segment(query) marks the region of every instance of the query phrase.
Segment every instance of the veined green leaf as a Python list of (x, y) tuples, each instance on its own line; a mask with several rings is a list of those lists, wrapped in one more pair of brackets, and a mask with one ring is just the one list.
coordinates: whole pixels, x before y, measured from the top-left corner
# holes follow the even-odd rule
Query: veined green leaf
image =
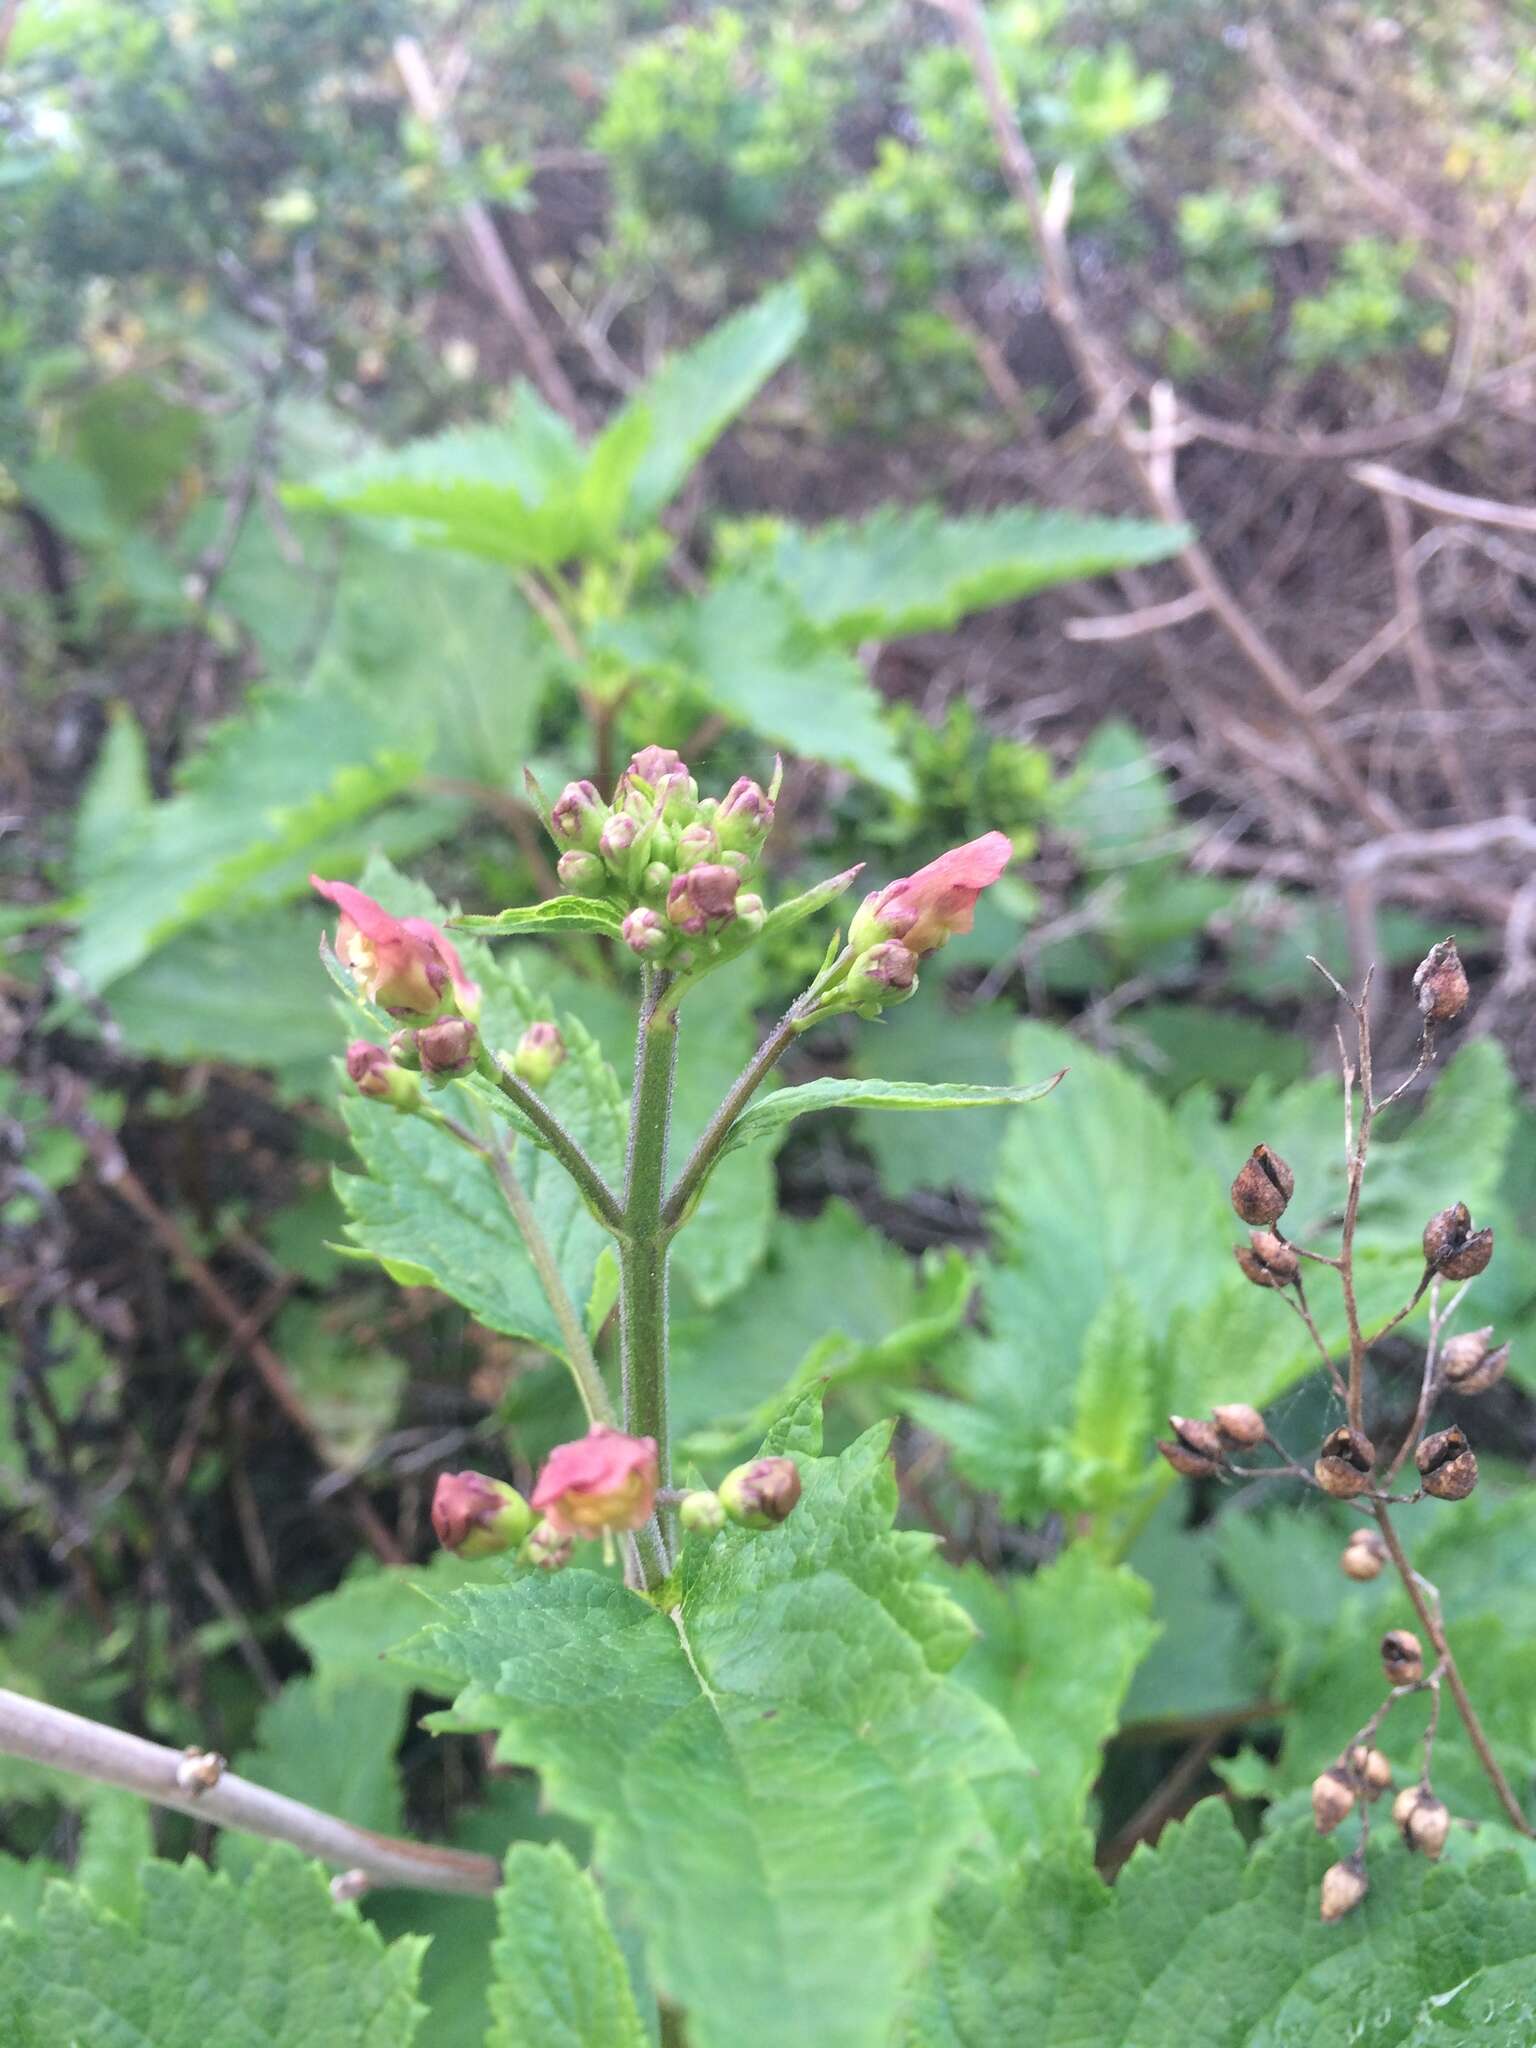
[(747, 1109), (732, 1126), (724, 1149), (727, 1153), (776, 1132), (797, 1117), (818, 1111), (847, 1107), (901, 1111), (944, 1110), (1016, 1106), (1033, 1102), (1052, 1092), (1066, 1072), (1065, 1068), (1044, 1081), (1026, 1086), (985, 1086), (888, 1082), (882, 1080), (831, 1076), (775, 1091)]
[(511, 908), (489, 915), (462, 914), (449, 919), (449, 928), (489, 937), (551, 932), (594, 932), (613, 937), (621, 935), (622, 915), (616, 906), (602, 899), (561, 896), (528, 906)]
[(597, 1886), (559, 1844), (516, 1843), (507, 1858), (504, 1884), (498, 1896), (498, 1937), (493, 1947), (495, 1975), (488, 1995), (493, 2022), (484, 2048), (648, 2048), (649, 2039), (636, 2008), (623, 1959), (607, 1919)]

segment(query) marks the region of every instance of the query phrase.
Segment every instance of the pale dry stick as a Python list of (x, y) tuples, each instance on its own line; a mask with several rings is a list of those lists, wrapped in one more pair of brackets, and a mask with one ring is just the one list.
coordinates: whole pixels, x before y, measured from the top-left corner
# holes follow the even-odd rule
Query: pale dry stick
[(1452, 1319), (1471, 1282), (1464, 1282), (1442, 1312), (1439, 1303), (1440, 1279), (1436, 1275), (1430, 1282), (1430, 1300), (1429, 1323), (1420, 1389), (1412, 1422), (1388, 1470), (1386, 1482), (1389, 1486), (1422, 1434), (1437, 1389), (1440, 1340), (1445, 1327)]
[(1412, 557), (1412, 530), (1408, 512), (1401, 497), (1381, 492), (1378, 498), (1386, 525), (1393, 573), (1398, 618), (1406, 625), (1404, 649), (1411, 677), (1433, 739), (1431, 754), (1455, 803), (1470, 817), (1478, 808), (1453, 721), (1449, 719), (1440, 678), (1426, 633), (1419, 584)]
[[(1395, 832), (1347, 852), (1339, 867), (1352, 954), (1358, 966), (1377, 956), (1375, 910), (1379, 876), (1385, 871), (1391, 874), (1395, 887), (1401, 892), (1404, 869), (1438, 866), (1448, 878), (1456, 878), (1458, 866), (1482, 854), (1502, 848), (1536, 856), (1536, 821), (1511, 812), (1465, 825)], [(1494, 914), (1507, 916), (1510, 900), (1506, 896)]]
[(1377, 492), (1399, 497), (1424, 509), (1454, 518), (1526, 533), (1536, 533), (1536, 508), (1458, 493), (1411, 478), (1385, 465), (1361, 463), (1350, 468), (1351, 479)]
[(6, 1690), (0, 1690), (0, 1752), (128, 1791), (154, 1803), (219, 1826), (289, 1844), (333, 1866), (365, 1872), (369, 1885), (489, 1897), (499, 1886), (501, 1869), (494, 1858), (394, 1838), (363, 1829), (225, 1771), (203, 1790), (189, 1784), (184, 1753)]
[[(574, 426), (583, 431), (589, 424), (586, 413), (533, 309), (485, 205), (471, 198), (459, 209), (464, 228), (487, 290), (517, 337), (534, 380), (547, 401)], [(462, 151), (425, 53), (417, 38), (402, 35), (392, 45), (395, 62), (415, 113), (436, 135), (445, 160), (452, 166), (462, 162)]]
[[(1149, 455), (1125, 415), (1126, 402), (1143, 380), (1122, 365), (1093, 325), (1079, 291), (1066, 239), (1071, 180), (1059, 172), (1048, 195), (1008, 98), (988, 36), (980, 0), (934, 0), (950, 16), (969, 57), (997, 143), (1005, 178), (1030, 222), (1040, 261), (1045, 304), (1095, 405), (1099, 422), (1114, 440), (1137, 493), (1157, 516), (1183, 526), (1188, 521), (1173, 472), (1171, 446)], [(1393, 831), (1403, 823), (1400, 812), (1362, 779), (1339, 740), (1318, 721), (1309, 705), (1307, 689), (1242, 606), (1201, 544), (1192, 540), (1175, 557), (1191, 586), (1312, 749), (1339, 792), (1372, 831)], [(1163, 399), (1153, 392), (1153, 428), (1167, 427), (1175, 407), (1170, 388)]]

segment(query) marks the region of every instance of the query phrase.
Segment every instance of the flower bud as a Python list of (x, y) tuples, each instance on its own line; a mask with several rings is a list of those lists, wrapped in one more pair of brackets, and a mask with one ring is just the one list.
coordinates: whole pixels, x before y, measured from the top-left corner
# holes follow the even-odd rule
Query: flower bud
[(1266, 1440), (1267, 1430), (1262, 1413), (1247, 1403), (1231, 1403), (1217, 1406), (1213, 1411), (1213, 1419), (1219, 1433), (1226, 1441), (1248, 1449), (1256, 1447)]
[(1377, 1530), (1363, 1527), (1353, 1532), (1340, 1557), (1341, 1569), (1351, 1578), (1362, 1582), (1374, 1580), (1384, 1569), (1388, 1555), (1384, 1542)]
[(1452, 1501), (1466, 1498), (1477, 1485), (1478, 1470), (1475, 1456), (1461, 1428), (1453, 1426), (1424, 1438), (1415, 1451), (1415, 1462), (1421, 1475), (1425, 1492), (1437, 1498)]
[(476, 1027), (462, 1017), (445, 1017), (416, 1031), (416, 1050), (423, 1073), (438, 1079), (452, 1078), (469, 1072), (475, 1064), (477, 1045)]
[(1255, 1285), (1282, 1290), (1294, 1282), (1299, 1272), (1299, 1259), (1293, 1247), (1268, 1230), (1256, 1230), (1251, 1233), (1249, 1245), (1234, 1247), (1234, 1254), (1244, 1275)]
[(439, 928), (420, 916), (396, 919), (362, 891), (347, 883), (328, 881), (311, 874), (310, 886), (339, 909), (334, 951), (366, 997), (397, 1017), (435, 1017), (450, 1005), (471, 1020), (479, 1015), (480, 991), (464, 972), (456, 949)]
[(599, 892), (607, 885), (607, 872), (603, 862), (595, 852), (573, 849), (561, 854), (556, 864), (557, 875), (562, 887), (573, 893), (590, 895)]
[(1348, 1766), (1370, 1802), (1376, 1800), (1394, 1782), (1391, 1761), (1378, 1749), (1358, 1744), (1349, 1749)]
[(1294, 1176), (1291, 1168), (1265, 1145), (1258, 1144), (1231, 1185), (1231, 1200), (1235, 1211), (1244, 1222), (1252, 1226), (1267, 1227), (1279, 1220), (1289, 1202), (1294, 1189)]
[(1494, 1234), (1491, 1228), (1473, 1232), (1470, 1214), (1464, 1203), (1457, 1203), (1431, 1217), (1423, 1232), (1423, 1251), (1426, 1263), (1443, 1277), (1456, 1281), (1473, 1278), (1486, 1269), (1492, 1257)]
[(755, 937), (763, 930), (767, 919), (766, 907), (761, 896), (752, 892), (742, 892), (736, 899), (736, 926), (739, 935)]
[(596, 788), (588, 779), (568, 783), (551, 809), (550, 818), (553, 835), (567, 847), (591, 852), (596, 850), (609, 813)]
[(434, 1530), (442, 1546), (461, 1558), (472, 1559), (498, 1554), (521, 1544), (532, 1529), (534, 1518), (526, 1500), (509, 1485), (473, 1471), (439, 1474), (434, 1493), (431, 1515)]
[(392, 1033), (389, 1042), (389, 1054), (396, 1064), (414, 1071), (419, 1070), (420, 1062), (416, 1041), (416, 1032), (412, 1029), (401, 1029)]
[(722, 847), (752, 855), (758, 852), (768, 836), (775, 814), (774, 802), (753, 779), (741, 777), (733, 784), (720, 804), (714, 820)]
[(765, 1457), (733, 1469), (721, 1483), (717, 1495), (726, 1515), (746, 1528), (767, 1529), (785, 1521), (801, 1497), (801, 1478), (793, 1460), (786, 1457)]
[(1314, 1473), (1321, 1487), (1334, 1498), (1352, 1498), (1370, 1489), (1374, 1474), (1374, 1448), (1370, 1440), (1361, 1433), (1341, 1425), (1325, 1438), (1314, 1466)]
[(1465, 1010), (1469, 997), (1469, 983), (1452, 936), (1433, 946), (1415, 970), (1413, 982), (1419, 1010), (1427, 1026), (1453, 1020)]
[(1394, 1804), (1393, 1817), (1408, 1848), (1434, 1861), (1439, 1859), (1449, 1835), (1451, 1819), (1448, 1807), (1423, 1784), (1405, 1790)]
[(697, 801), (697, 787), (677, 751), (652, 744), (635, 753), (616, 787), (614, 803), (628, 805), (631, 798), (640, 797), (643, 814), (649, 814), (655, 807), (655, 799), (660, 797), (668, 811)]
[(1356, 1804), (1356, 1791), (1346, 1772), (1336, 1766), (1322, 1772), (1312, 1783), (1311, 1798), (1316, 1830), (1320, 1834), (1331, 1833), (1349, 1814)]
[(900, 878), (867, 897), (849, 925), (849, 945), (858, 953), (886, 939), (898, 939), (918, 957), (943, 945), (953, 935), (967, 933), (973, 928), (974, 906), (982, 890), (998, 880), (1013, 858), (1013, 846), (1004, 833), (993, 831), (943, 854), (910, 877)]
[(906, 946), (895, 940), (885, 940), (874, 944), (856, 957), (850, 966), (844, 986), (847, 996), (856, 1003), (862, 1000), (883, 1008), (905, 999), (915, 992), (917, 985), (917, 956)]
[(557, 1069), (566, 1058), (566, 1046), (557, 1025), (550, 1020), (536, 1020), (524, 1030), (509, 1061), (513, 1073), (530, 1087), (540, 1090), (546, 1087)]
[(732, 869), (718, 864), (703, 864), (675, 877), (669, 888), (666, 914), (672, 924), (687, 935), (696, 936), (723, 928), (734, 916), (740, 878)]
[(594, 1425), (584, 1439), (556, 1447), (546, 1462), (530, 1500), (560, 1535), (587, 1537), (641, 1528), (651, 1516), (658, 1479), (657, 1448), (654, 1438), (634, 1438), (605, 1425)]
[(641, 893), (654, 897), (665, 898), (673, 879), (673, 869), (663, 861), (653, 860), (647, 865), (642, 874), (640, 884)]
[(654, 960), (669, 951), (673, 943), (674, 933), (667, 921), (654, 909), (641, 907), (629, 913), (623, 920), (621, 931), (625, 944), (643, 960)]
[(347, 1047), (346, 1068), (349, 1077), (360, 1093), (373, 1099), (387, 1101), (399, 1110), (415, 1109), (420, 1102), (420, 1085), (416, 1075), (395, 1064), (386, 1049), (362, 1040), (355, 1040)]
[(1324, 1874), (1320, 1889), (1320, 1917), (1326, 1923), (1337, 1921), (1359, 1906), (1368, 1893), (1368, 1881), (1363, 1868), (1356, 1856), (1332, 1865)]
[(684, 829), (677, 838), (674, 857), (677, 870), (686, 871), (707, 862), (719, 862), (720, 844), (715, 833), (708, 824), (696, 822)]
[(598, 850), (604, 861), (612, 866), (621, 865), (641, 834), (642, 827), (637, 819), (626, 813), (619, 813), (609, 817), (602, 829)]
[(1503, 1377), (1509, 1359), (1509, 1344), (1489, 1349), (1494, 1326), (1486, 1326), (1481, 1330), (1464, 1334), (1449, 1340), (1442, 1346), (1439, 1363), (1442, 1376), (1448, 1390), (1460, 1396), (1473, 1396), (1486, 1392)]
[(570, 1562), (574, 1549), (574, 1538), (558, 1530), (548, 1519), (537, 1522), (523, 1545), (520, 1555), (522, 1561), (538, 1569), (549, 1571), (563, 1569)]
[(712, 1536), (722, 1529), (727, 1518), (725, 1509), (717, 1494), (701, 1490), (687, 1493), (678, 1507), (679, 1522), (684, 1529)]
[(1397, 1629), (1388, 1632), (1381, 1640), (1380, 1652), (1384, 1674), (1392, 1686), (1417, 1684), (1423, 1678), (1423, 1663), (1422, 1648), (1417, 1637), (1407, 1629)]

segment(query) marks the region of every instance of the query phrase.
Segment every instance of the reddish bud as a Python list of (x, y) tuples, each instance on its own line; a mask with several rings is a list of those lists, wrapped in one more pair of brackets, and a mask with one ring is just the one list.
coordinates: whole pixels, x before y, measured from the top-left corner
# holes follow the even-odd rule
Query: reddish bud
[(311, 874), (311, 886), (339, 909), (334, 951), (368, 998), (395, 1016), (436, 1016), (450, 997), (462, 1015), (473, 1019), (479, 1015), (480, 991), (464, 972), (456, 949), (438, 928), (424, 918), (396, 919), (362, 891), (344, 882), (330, 882)]
[(1475, 1456), (1463, 1432), (1454, 1426), (1424, 1438), (1415, 1451), (1415, 1462), (1421, 1475), (1425, 1492), (1439, 1499), (1454, 1501), (1466, 1498), (1477, 1485), (1478, 1470)]
[(569, 782), (553, 806), (550, 815), (554, 836), (570, 848), (595, 851), (609, 814), (608, 806), (603, 802), (595, 786), (587, 780)]
[(619, 863), (630, 852), (641, 833), (641, 823), (629, 813), (617, 813), (608, 818), (601, 831), (598, 848), (599, 853), (606, 862)]
[(851, 962), (844, 987), (847, 996), (856, 1003), (867, 1000), (879, 1007), (890, 1006), (914, 994), (918, 984), (918, 956), (908, 947), (895, 939), (876, 942)]
[(667, 917), (674, 926), (691, 937), (722, 929), (734, 916), (740, 878), (733, 869), (717, 864), (704, 864), (675, 877), (668, 891)]
[(1374, 1445), (1361, 1433), (1340, 1425), (1324, 1439), (1313, 1471), (1322, 1489), (1335, 1498), (1352, 1498), (1370, 1489), (1374, 1475)]
[(559, 1534), (584, 1537), (640, 1528), (651, 1517), (658, 1480), (657, 1447), (652, 1438), (634, 1438), (604, 1425), (594, 1425), (585, 1438), (557, 1447), (546, 1462), (531, 1498), (532, 1504)]
[(678, 836), (675, 848), (675, 863), (679, 870), (686, 871), (707, 863), (719, 863), (720, 843), (716, 834), (707, 823), (696, 822), (683, 830)]
[(435, 1487), (431, 1513), (434, 1530), (442, 1547), (467, 1560), (501, 1553), (522, 1543), (532, 1528), (534, 1518), (526, 1500), (509, 1485), (473, 1471), (440, 1474)]
[(1282, 1290), (1294, 1282), (1299, 1272), (1300, 1264), (1298, 1255), (1290, 1245), (1270, 1231), (1258, 1230), (1251, 1233), (1249, 1245), (1234, 1247), (1234, 1255), (1243, 1273), (1253, 1284)]
[(373, 1099), (388, 1101), (397, 1108), (407, 1110), (415, 1108), (420, 1101), (420, 1085), (415, 1075), (394, 1063), (386, 1049), (362, 1040), (355, 1040), (347, 1047), (346, 1068), (349, 1077), (360, 1093)]
[(1420, 1012), (1427, 1026), (1453, 1020), (1462, 1014), (1469, 999), (1469, 983), (1452, 936), (1433, 946), (1415, 970), (1413, 984)]
[(1262, 1227), (1273, 1225), (1285, 1211), (1294, 1189), (1294, 1175), (1289, 1166), (1266, 1146), (1257, 1145), (1231, 1185), (1231, 1201), (1236, 1212), (1246, 1224)]
[(951, 936), (971, 931), (974, 920), (974, 906), (982, 890), (997, 881), (1013, 858), (1013, 845), (1004, 833), (993, 831), (941, 855), (911, 876), (900, 878), (868, 896), (850, 924), (849, 945), (858, 953), (886, 939), (896, 939), (918, 957), (943, 945)]
[(655, 959), (669, 950), (673, 942), (673, 931), (665, 919), (654, 909), (643, 907), (631, 912), (624, 918), (621, 929), (624, 942), (643, 960)]
[(615, 805), (627, 805), (632, 798), (641, 798), (645, 815), (652, 811), (656, 797), (671, 811), (681, 801), (697, 801), (697, 787), (676, 750), (651, 744), (635, 753), (615, 789)]
[(801, 1479), (794, 1461), (787, 1457), (764, 1457), (733, 1469), (721, 1483), (717, 1495), (726, 1515), (746, 1528), (765, 1529), (785, 1521), (801, 1497)]
[(566, 1057), (566, 1046), (557, 1025), (549, 1020), (537, 1020), (524, 1029), (509, 1063), (515, 1075), (533, 1089), (544, 1089)]
[(774, 819), (776, 805), (754, 780), (742, 776), (733, 784), (720, 804), (715, 822), (721, 846), (754, 856), (767, 838)]
[(469, 1072), (476, 1062), (477, 1036), (475, 1025), (460, 1017), (445, 1017), (418, 1030), (416, 1034), (416, 1051), (423, 1072), (440, 1079), (452, 1078)]

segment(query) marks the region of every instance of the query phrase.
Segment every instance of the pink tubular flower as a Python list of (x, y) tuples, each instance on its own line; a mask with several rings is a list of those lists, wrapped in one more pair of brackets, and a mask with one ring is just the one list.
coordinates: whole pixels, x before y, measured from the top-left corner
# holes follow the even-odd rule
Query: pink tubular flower
[(949, 937), (972, 930), (975, 903), (982, 889), (998, 880), (1013, 857), (1013, 846), (1005, 834), (994, 831), (944, 853), (911, 876), (895, 880), (867, 897), (850, 925), (849, 941), (859, 952), (883, 940), (896, 939), (913, 955), (921, 956), (943, 945)]
[(439, 929), (424, 917), (394, 918), (373, 899), (352, 885), (311, 875), (311, 886), (339, 909), (335, 946), (337, 956), (355, 977), (366, 996), (397, 1016), (435, 1016), (444, 1006), (444, 992), (451, 986), (458, 1010), (471, 1020), (479, 1014), (480, 990), (465, 974), (456, 949)]
[(631, 1438), (621, 1431), (595, 1424), (584, 1439), (556, 1447), (547, 1461), (531, 1497), (531, 1504), (560, 1535), (590, 1538), (606, 1532), (639, 1529), (651, 1517), (658, 1480), (657, 1444), (653, 1438)]

